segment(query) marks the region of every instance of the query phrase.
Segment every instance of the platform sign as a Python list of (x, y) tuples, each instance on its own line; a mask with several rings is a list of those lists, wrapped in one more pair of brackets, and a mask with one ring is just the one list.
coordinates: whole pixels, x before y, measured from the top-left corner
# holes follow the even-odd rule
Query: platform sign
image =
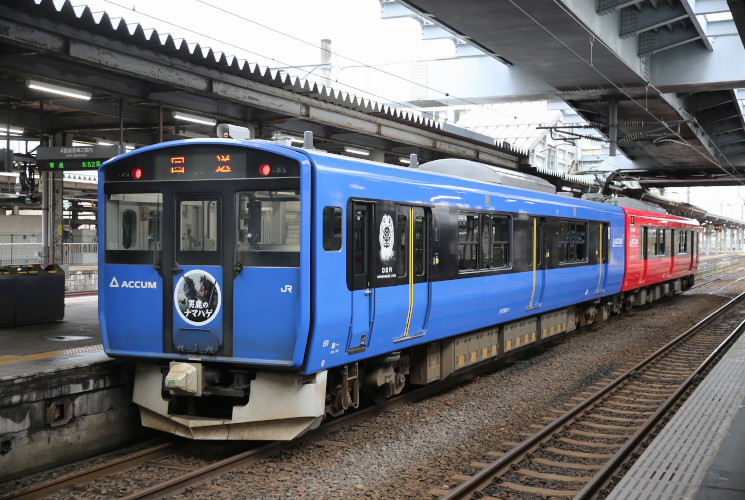
[(39, 171), (94, 171), (98, 169), (103, 162), (118, 154), (118, 146), (92, 146), (38, 147), (37, 152), (36, 165)]

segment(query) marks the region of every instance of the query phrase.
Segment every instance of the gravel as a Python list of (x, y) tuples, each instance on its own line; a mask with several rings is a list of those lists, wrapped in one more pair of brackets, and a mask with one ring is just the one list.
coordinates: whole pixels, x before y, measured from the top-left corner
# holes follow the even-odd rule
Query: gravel
[(698, 321), (744, 285), (738, 283), (711, 295), (697, 290), (618, 316), (574, 334), (540, 354), (481, 376), (466, 384), (420, 402), (394, 408), (360, 424), (329, 434), (325, 440), (302, 444), (249, 468), (228, 473), (206, 485), (186, 491), (177, 498), (211, 498), (218, 494), (222, 498), (293, 499), (393, 499), (432, 498), (431, 489), (452, 487), (460, 481), (449, 479), (455, 474), (471, 474), (477, 470), (469, 464), (473, 461), (489, 462), (494, 459), (485, 454), (504, 448), (501, 443), (520, 440), (534, 431), (528, 427), (532, 424), (542, 424), (573, 397), (593, 384), (612, 380), (614, 372), (624, 371)]

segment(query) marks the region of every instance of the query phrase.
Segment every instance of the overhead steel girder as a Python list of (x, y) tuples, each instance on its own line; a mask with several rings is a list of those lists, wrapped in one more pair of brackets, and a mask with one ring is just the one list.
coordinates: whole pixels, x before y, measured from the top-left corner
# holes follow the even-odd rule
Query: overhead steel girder
[(597, 13), (600, 15), (605, 15), (627, 7), (634, 6), (643, 2), (645, 0), (597, 0)]
[(733, 99), (731, 93), (726, 91), (708, 92), (691, 94), (687, 98), (687, 110), (692, 113), (698, 113), (705, 110), (718, 107), (724, 105), (730, 105)]
[[(71, 110), (86, 112), (118, 119), (120, 112), (119, 102), (115, 102), (89, 101), (71, 98), (45, 96), (44, 99), (46, 103), (52, 103)], [(39, 100), (40, 96), (36, 93), (20, 83), (4, 80), (0, 80), (0, 95), (13, 96), (17, 98), (31, 101), (35, 100)], [(124, 107), (123, 114), (125, 121), (143, 122), (152, 118), (148, 111), (143, 111), (141, 107), (131, 106), (125, 102)], [(30, 118), (38, 120), (38, 114)]]
[(741, 133), (730, 133), (728, 134), (721, 134), (713, 137), (715, 144), (721, 149), (724, 147), (733, 145), (734, 144), (745, 144), (745, 136)]
[(632, 36), (676, 22), (688, 18), (688, 13), (679, 2), (673, 6), (666, 3), (661, 3), (656, 10), (645, 5), (641, 10), (634, 8), (625, 8), (621, 10), (619, 17), (619, 37), (624, 38)]
[(690, 28), (685, 30), (677, 28), (671, 32), (663, 29), (656, 32), (643, 32), (638, 37), (638, 56), (643, 56), (657, 53), (692, 42), (703, 39), (696, 29)]
[(679, 92), (686, 93), (699, 91), (708, 92), (715, 90), (725, 90), (730, 91), (734, 88), (745, 87), (745, 65), (736, 62), (745, 60), (745, 49), (741, 40), (736, 37), (722, 37), (717, 39), (716, 50), (710, 51), (703, 50), (696, 44), (688, 44), (679, 46), (651, 57), (649, 81), (664, 92)]
[(734, 117), (722, 120), (705, 124), (702, 124), (706, 129), (709, 135), (713, 137), (718, 135), (725, 134), (732, 132), (742, 131), (743, 127), (740, 121)]

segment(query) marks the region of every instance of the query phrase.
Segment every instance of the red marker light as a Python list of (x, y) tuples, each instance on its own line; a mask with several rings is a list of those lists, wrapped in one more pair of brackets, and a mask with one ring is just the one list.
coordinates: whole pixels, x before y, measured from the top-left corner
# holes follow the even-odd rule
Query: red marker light
[(259, 173), (263, 176), (268, 176), (270, 175), (272, 170), (270, 165), (266, 164), (262, 164), (259, 168)]
[(143, 173), (141, 168), (135, 168), (132, 172), (132, 177), (137, 180), (141, 179)]

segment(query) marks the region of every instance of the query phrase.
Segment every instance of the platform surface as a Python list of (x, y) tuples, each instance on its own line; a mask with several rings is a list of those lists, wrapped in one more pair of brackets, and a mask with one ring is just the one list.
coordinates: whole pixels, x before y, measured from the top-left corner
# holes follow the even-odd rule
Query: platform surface
[(0, 380), (54, 371), (107, 361), (109, 358), (103, 352), (97, 309), (98, 300), (96, 295), (65, 298), (65, 317), (62, 321), (41, 323), (0, 329)]
[(606, 500), (745, 500), (745, 382), (745, 336), (742, 336), (732, 347), (644, 452), (609, 495)]

